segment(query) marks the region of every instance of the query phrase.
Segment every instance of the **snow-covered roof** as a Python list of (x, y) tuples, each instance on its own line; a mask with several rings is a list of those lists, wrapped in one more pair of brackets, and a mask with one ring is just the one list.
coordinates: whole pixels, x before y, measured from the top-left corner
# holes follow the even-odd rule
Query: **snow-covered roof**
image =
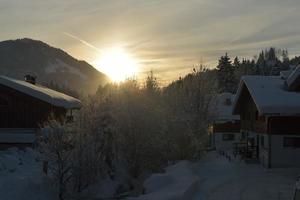
[(288, 91), (285, 87), (285, 81), (279, 76), (242, 76), (240, 84), (236, 96), (234, 103), (234, 108), (233, 113), (238, 115), (237, 106), (239, 101), (243, 90), (247, 88), (250, 94), (253, 99), (260, 114), (269, 114), (292, 115), (296, 115), (300, 114), (300, 93), (291, 91)]
[(291, 89), (293, 89), (295, 86), (296, 88), (299, 83), (299, 80), (298, 80), (300, 76), (300, 66), (298, 66), (295, 68), (296, 69), (292, 71), (286, 80), (287, 86)]
[(4, 76), (0, 76), (0, 84), (8, 87), (18, 91), (25, 94), (41, 100), (50, 104), (54, 106), (66, 108), (64, 109), (77, 109), (81, 107), (81, 101), (77, 99), (67, 95), (53, 90), (39, 85), (35, 85), (24, 81), (18, 80)]
[(214, 111), (215, 117), (215, 121), (221, 122), (225, 122), (230, 121), (237, 120), (241, 119), (239, 115), (233, 115), (232, 112), (233, 102), (235, 97), (236, 96), (230, 93), (222, 93), (216, 96), (216, 103), (213, 105), (215, 106)]
[(288, 78), (293, 71), (292, 69), (288, 70), (282, 71), (280, 73), (280, 77), (285, 80)]

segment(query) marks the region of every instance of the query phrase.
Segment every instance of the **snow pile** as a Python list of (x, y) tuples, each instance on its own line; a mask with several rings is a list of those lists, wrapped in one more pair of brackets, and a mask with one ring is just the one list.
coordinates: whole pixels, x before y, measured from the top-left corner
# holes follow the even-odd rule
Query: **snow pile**
[[(39, 159), (39, 154), (31, 148), (27, 148), (24, 150), (20, 150), (16, 148), (11, 148), (4, 151), (0, 151), (0, 200), (53, 200), (58, 199), (58, 189), (56, 185), (42, 172), (42, 163)], [(91, 186), (80, 194), (82, 197), (87, 197), (81, 199), (105, 199), (114, 196), (119, 185), (119, 182), (107, 178), (102, 180), (101, 180), (96, 184)]]
[(28, 200), (26, 199), (34, 200), (47, 200), (56, 199), (56, 192), (54, 188), (46, 176), (42, 173), (42, 169), (41, 162), (38, 161), (38, 154), (33, 150), (28, 148), (24, 151), (14, 148), (12, 148), (5, 151), (0, 151), (0, 200)]
[(174, 165), (166, 168), (166, 172), (162, 174), (154, 174), (149, 178), (145, 181), (144, 186), (146, 190), (146, 194), (136, 198), (129, 198), (132, 200), (147, 200), (151, 199), (160, 200), (181, 200), (192, 199), (196, 196), (198, 187), (199, 181), (198, 177), (192, 172), (191, 167), (192, 163), (186, 161), (182, 161)]

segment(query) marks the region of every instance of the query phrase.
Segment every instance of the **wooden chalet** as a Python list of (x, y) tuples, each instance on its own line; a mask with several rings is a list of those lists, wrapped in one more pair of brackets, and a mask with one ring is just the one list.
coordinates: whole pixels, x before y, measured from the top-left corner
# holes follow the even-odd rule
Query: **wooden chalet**
[(24, 81), (14, 79), (3, 76), (0, 76), (0, 147), (7, 145), (11, 146), (16, 145), (25, 145), (32, 144), (35, 140), (37, 131), (39, 128), (51, 115), (58, 119), (67, 117), (67, 113), (75, 109), (79, 109), (81, 106), (81, 102), (77, 99), (42, 86), (36, 85), (35, 77), (27, 75)]
[[(298, 77), (296, 77), (295, 71), (284, 76), (246, 76), (242, 77), (235, 100), (233, 110), (233, 114), (239, 114), (241, 118), (241, 132), (243, 137), (246, 138), (247, 149), (246, 156), (249, 158), (256, 159), (266, 167), (289, 167), (300, 166), (300, 82)], [(293, 77), (294, 82), (287, 83), (290, 77)]]
[(210, 134), (211, 146), (219, 151), (232, 150), (235, 143), (240, 141), (240, 119), (239, 115), (232, 115), (232, 108), (234, 97), (234, 95), (230, 93), (223, 93), (218, 95), (216, 99), (213, 110), (215, 117), (213, 124), (211, 125)]

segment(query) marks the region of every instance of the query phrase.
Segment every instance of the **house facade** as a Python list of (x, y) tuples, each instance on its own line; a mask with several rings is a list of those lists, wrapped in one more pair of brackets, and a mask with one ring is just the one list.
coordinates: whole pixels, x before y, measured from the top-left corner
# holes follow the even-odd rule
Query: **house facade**
[(238, 115), (232, 115), (232, 105), (234, 99), (234, 95), (230, 93), (223, 93), (218, 95), (212, 109), (215, 117), (214, 121), (211, 126), (210, 132), (211, 146), (219, 151), (232, 150), (236, 142), (240, 141), (240, 121)]
[(3, 76), (0, 76), (0, 144), (5, 145), (31, 144), (35, 139), (36, 133), (40, 126), (52, 116), (57, 119), (60, 119), (66, 117), (68, 112), (74, 109), (79, 109), (81, 105), (80, 101), (74, 98), (42, 86), (36, 85), (34, 77), (30, 77), (26, 76), (24, 81), (14, 79)]
[(274, 167), (300, 167), (300, 94), (298, 91), (289, 89), (287, 83), (288, 77), (276, 76), (244, 76), (241, 80), (233, 108), (233, 114), (239, 114), (241, 119), (241, 131), (242, 137), (246, 138), (247, 142), (247, 156), (258, 160), (264, 166), (269, 168)]

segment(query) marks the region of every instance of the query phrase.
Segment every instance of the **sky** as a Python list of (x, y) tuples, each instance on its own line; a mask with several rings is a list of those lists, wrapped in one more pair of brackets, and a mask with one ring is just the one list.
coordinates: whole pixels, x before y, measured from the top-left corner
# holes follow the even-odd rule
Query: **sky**
[(289, 50), (290, 56), (300, 55), (300, 0), (186, 0), (65, 0), (0, 0), (0, 40), (14, 39), (26, 37), (43, 41), (51, 45), (62, 49), (78, 59), (85, 60), (93, 65), (105, 49), (116, 46), (123, 48), (138, 61), (140, 74), (147, 73), (152, 69), (162, 83), (171, 81), (191, 71), (192, 67), (201, 63), (211, 68), (216, 66), (219, 57), (227, 52), (232, 58), (235, 56), (251, 58), (263, 49), (273, 46), (279, 48), (285, 48)]

